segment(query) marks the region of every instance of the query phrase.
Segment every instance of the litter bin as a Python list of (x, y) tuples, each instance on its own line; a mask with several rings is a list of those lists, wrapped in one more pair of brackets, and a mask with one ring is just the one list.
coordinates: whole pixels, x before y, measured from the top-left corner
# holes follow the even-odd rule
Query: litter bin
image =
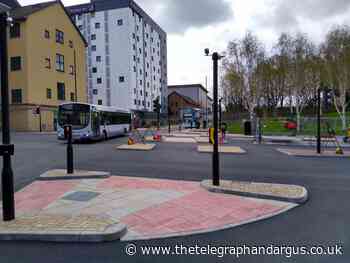
[(244, 121), (244, 134), (248, 136), (252, 135), (252, 126), (251, 121)]

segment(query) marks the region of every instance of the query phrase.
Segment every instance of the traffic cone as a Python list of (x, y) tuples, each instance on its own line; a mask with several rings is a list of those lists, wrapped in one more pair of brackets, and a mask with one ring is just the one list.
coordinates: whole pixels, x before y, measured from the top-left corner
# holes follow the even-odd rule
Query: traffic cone
[(337, 147), (336, 152), (337, 155), (343, 155), (344, 153), (342, 149), (343, 148)]
[(129, 138), (128, 141), (128, 145), (134, 145), (135, 143), (132, 138)]

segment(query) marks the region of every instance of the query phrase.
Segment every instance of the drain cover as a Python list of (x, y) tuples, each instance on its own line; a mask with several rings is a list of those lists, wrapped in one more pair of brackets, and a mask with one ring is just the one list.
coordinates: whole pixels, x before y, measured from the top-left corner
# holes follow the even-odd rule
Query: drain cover
[(89, 201), (94, 198), (101, 194), (100, 193), (84, 191), (79, 191), (72, 193), (65, 196), (61, 199), (67, 200), (74, 201), (86, 202)]

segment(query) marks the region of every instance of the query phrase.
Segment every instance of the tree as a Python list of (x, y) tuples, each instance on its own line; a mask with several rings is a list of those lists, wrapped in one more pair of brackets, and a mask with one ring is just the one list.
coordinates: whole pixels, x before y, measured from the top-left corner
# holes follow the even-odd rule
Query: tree
[(248, 32), (243, 39), (238, 41), (230, 41), (228, 48), (228, 56), (226, 63), (229, 67), (225, 78), (235, 85), (236, 93), (240, 94), (244, 107), (249, 112), (251, 120), (253, 119), (255, 110), (260, 103), (261, 93), (257, 71), (258, 66), (265, 57), (265, 52), (257, 37), (250, 32)]
[(314, 91), (319, 85), (315, 63), (316, 49), (315, 45), (311, 43), (305, 35), (298, 34), (293, 41), (292, 56), (292, 66), (291, 70), (293, 78), (291, 82), (291, 94), (296, 112), (297, 120), (297, 130), (299, 133), (301, 126), (301, 114), (304, 108), (310, 101), (314, 99)]
[(342, 127), (345, 131), (347, 127), (347, 121), (346, 110), (349, 103), (347, 100), (347, 94), (349, 93), (350, 81), (350, 28), (347, 26), (341, 26), (335, 28), (328, 33), (324, 44), (322, 48), (322, 54), (324, 58), (327, 71), (328, 79), (328, 83), (333, 90), (333, 94), (334, 106), (342, 121)]

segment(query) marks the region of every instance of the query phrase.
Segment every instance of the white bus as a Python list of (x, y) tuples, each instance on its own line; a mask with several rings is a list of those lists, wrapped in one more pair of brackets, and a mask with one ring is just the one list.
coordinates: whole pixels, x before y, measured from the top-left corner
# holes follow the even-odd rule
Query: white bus
[(58, 115), (57, 130), (58, 140), (64, 140), (64, 125), (72, 125), (73, 141), (95, 140), (106, 139), (113, 137), (127, 134), (129, 132), (131, 123), (131, 113), (127, 111), (121, 110), (116, 108), (82, 103), (66, 103), (59, 106)]

